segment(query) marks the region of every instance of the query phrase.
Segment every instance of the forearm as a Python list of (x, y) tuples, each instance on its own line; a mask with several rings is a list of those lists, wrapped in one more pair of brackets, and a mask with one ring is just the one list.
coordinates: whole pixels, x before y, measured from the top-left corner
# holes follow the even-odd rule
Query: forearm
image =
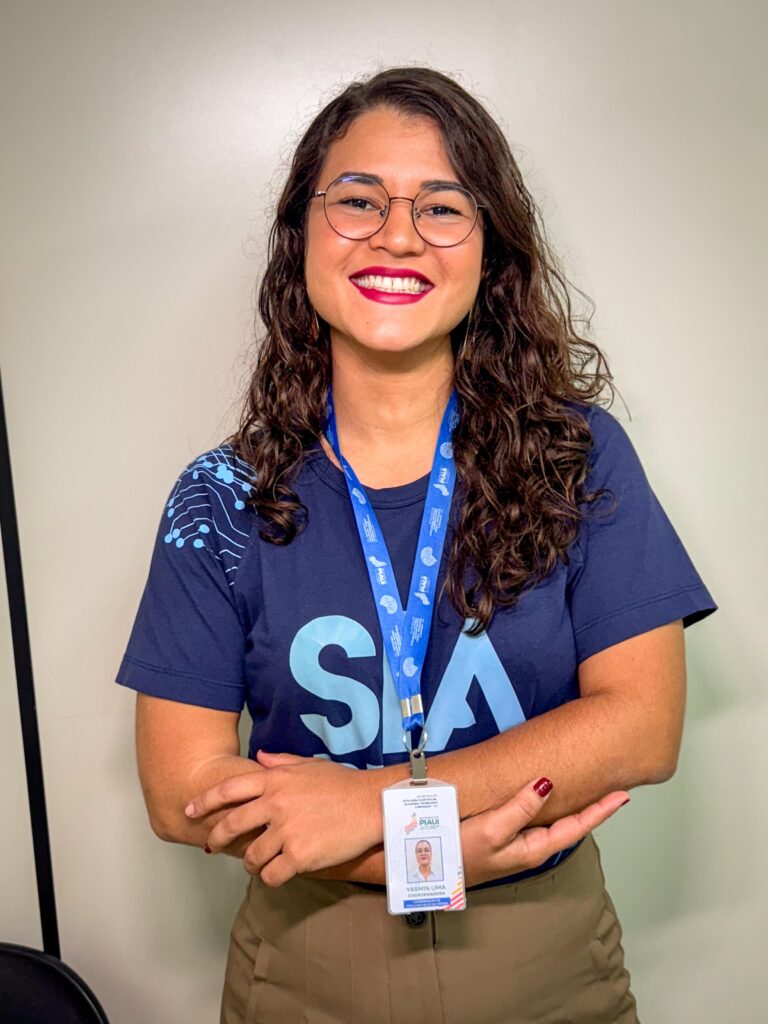
[[(531, 820), (529, 827), (548, 824), (582, 809), (608, 793), (659, 780), (638, 752), (638, 727), (635, 715), (612, 695), (600, 694), (572, 701), (483, 742), (461, 750), (427, 757), (428, 774), (457, 785), (462, 819), (498, 807), (534, 778), (545, 775), (553, 781), (555, 787), (539, 814)], [(319, 878), (384, 884), (384, 850), (379, 844), (353, 860), (317, 872)], [(370, 773), (376, 801), (382, 788), (408, 777), (409, 767), (403, 764)], [(474, 867), (471, 856), (465, 855), (465, 874), (468, 885), (472, 885)], [(502, 871), (498, 878), (510, 872)]]
[[(196, 819), (190, 819), (184, 814), (184, 809), (192, 798), (229, 778), (255, 771), (266, 770), (253, 760), (235, 755), (223, 755), (204, 762), (179, 777), (172, 786), (172, 794), (167, 791), (153, 801), (145, 791), (145, 797), (154, 831), (164, 840), (203, 848), (212, 827), (232, 809), (225, 808)], [(241, 859), (247, 846), (262, 832), (260, 828), (238, 838), (221, 851)]]
[[(377, 846), (351, 861), (314, 872), (307, 873), (309, 877), (331, 880), (385, 885), (385, 863), (383, 846)], [(463, 860), (465, 883), (468, 887), (478, 883), (472, 857), (465, 854)], [(510, 874), (510, 869), (504, 868), (492, 874), (491, 878), (503, 878)], [(490, 880), (486, 872), (482, 880)]]
[(307, 877), (341, 881), (360, 882), (381, 885), (385, 885), (385, 866), (383, 845), (379, 845), (352, 860), (317, 871), (307, 873)]
[[(544, 808), (534, 820), (534, 824), (549, 824), (560, 817), (579, 810), (612, 791), (663, 780), (664, 775), (655, 773), (653, 755), (655, 746), (650, 725), (644, 725), (635, 707), (608, 693), (600, 693), (569, 702), (473, 746), (446, 753), (427, 756), (428, 775), (457, 786), (461, 817), (465, 818), (497, 806), (508, 799), (527, 782), (544, 775), (553, 781), (554, 789)], [(378, 771), (372, 783), (377, 790), (408, 777), (408, 765), (396, 765)]]

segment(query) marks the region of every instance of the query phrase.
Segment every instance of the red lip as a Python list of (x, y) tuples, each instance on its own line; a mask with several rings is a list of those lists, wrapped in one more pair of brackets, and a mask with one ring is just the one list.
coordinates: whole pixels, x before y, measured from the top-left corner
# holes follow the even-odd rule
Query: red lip
[[(351, 282), (366, 299), (387, 304), (406, 304), (420, 301), (433, 290), (434, 285), (426, 276), (414, 270), (407, 268), (391, 268), (380, 266), (371, 266), (356, 272), (349, 278)], [(364, 287), (357, 282), (354, 278), (369, 275), (375, 275), (397, 277), (413, 277), (429, 286), (423, 292), (416, 294), (390, 292)]]
[(429, 285), (433, 286), (431, 280), (423, 274), (415, 270), (407, 268), (396, 268), (380, 266), (370, 266), (357, 271), (350, 275), (350, 279), (360, 276), (374, 275), (396, 277), (402, 278), (407, 277), (412, 277)]

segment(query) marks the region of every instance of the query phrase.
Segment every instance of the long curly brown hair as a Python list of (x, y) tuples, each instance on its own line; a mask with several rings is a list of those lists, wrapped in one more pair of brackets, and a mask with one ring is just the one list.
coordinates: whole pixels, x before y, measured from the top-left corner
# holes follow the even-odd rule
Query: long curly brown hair
[(453, 437), (458, 482), (444, 589), (462, 619), (474, 620), (467, 632), (475, 636), (488, 627), (496, 606), (512, 607), (522, 592), (548, 576), (576, 537), (588, 507), (605, 492), (585, 493), (592, 436), (580, 406), (596, 403), (606, 385), (613, 396), (612, 378), (602, 351), (576, 330), (588, 328), (594, 306), (579, 289), (590, 308), (589, 316), (575, 316), (567, 282), (548, 243), (538, 211), (502, 131), (481, 103), (445, 74), (423, 67), (394, 67), (349, 85), (313, 119), (297, 146), (269, 236), (269, 261), (259, 289), (258, 310), (264, 329), (237, 432), (228, 439), (238, 455), (256, 471), (250, 502), (261, 517), (260, 537), (275, 544), (288, 544), (307, 524), (307, 510), (291, 488), (306, 453), (318, 444), (331, 374), (329, 326), (314, 319), (304, 280), (305, 221), (308, 205), (330, 147), (362, 113), (381, 106), (431, 118), (440, 126), (449, 160), (459, 179), (484, 207), (484, 271), (472, 312), (453, 332), (454, 382), (462, 415)]

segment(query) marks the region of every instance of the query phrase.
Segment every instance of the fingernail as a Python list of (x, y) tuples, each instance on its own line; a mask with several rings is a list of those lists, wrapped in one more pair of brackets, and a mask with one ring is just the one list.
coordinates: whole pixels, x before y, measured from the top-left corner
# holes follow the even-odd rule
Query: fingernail
[(620, 807), (622, 807), (631, 801), (629, 797), (627, 799), (622, 802), (619, 806)]
[(553, 784), (547, 777), (541, 777), (534, 785), (534, 789), (541, 798), (545, 797), (553, 788)]
[(212, 852), (211, 848), (206, 844), (203, 849), (206, 854), (211, 854)]
[(193, 815), (195, 811), (195, 806), (194, 802), (190, 802), (185, 809), (185, 815), (189, 816)]

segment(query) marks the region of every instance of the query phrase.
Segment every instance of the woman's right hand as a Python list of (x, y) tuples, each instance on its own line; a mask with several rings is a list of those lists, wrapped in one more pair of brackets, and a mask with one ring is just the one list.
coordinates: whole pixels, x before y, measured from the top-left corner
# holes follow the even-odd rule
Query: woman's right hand
[[(574, 844), (607, 819), (629, 800), (627, 791), (614, 791), (581, 811), (558, 819), (549, 826), (525, 827), (540, 811), (551, 790), (541, 785), (546, 779), (527, 784), (501, 806), (462, 820), (461, 837), (466, 887), (537, 867), (553, 855)], [(541, 796), (536, 785), (545, 793)]]

